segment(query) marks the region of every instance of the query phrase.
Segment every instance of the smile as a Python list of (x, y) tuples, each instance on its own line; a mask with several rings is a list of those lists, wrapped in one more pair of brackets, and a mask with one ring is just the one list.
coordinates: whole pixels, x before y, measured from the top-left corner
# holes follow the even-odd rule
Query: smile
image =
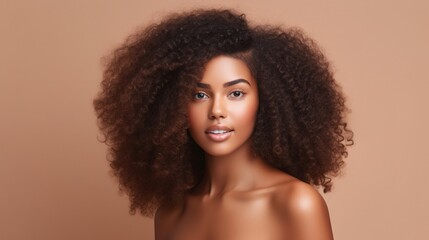
[(217, 127), (212, 127), (206, 130), (205, 132), (210, 140), (214, 141), (215, 142), (221, 142), (227, 140), (232, 134), (233, 130), (229, 128), (225, 127), (215, 126)]
[(232, 134), (233, 130), (213, 130), (211, 131), (207, 131), (206, 133), (210, 140), (211, 139), (212, 141), (219, 142), (224, 141), (229, 138)]

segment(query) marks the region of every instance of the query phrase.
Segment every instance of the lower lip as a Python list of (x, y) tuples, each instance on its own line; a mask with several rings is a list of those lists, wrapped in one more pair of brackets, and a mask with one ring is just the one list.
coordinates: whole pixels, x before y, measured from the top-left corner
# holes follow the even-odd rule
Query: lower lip
[(208, 137), (213, 141), (218, 142), (224, 141), (229, 138), (232, 134), (233, 131), (230, 131), (230, 132), (219, 134), (207, 133)]

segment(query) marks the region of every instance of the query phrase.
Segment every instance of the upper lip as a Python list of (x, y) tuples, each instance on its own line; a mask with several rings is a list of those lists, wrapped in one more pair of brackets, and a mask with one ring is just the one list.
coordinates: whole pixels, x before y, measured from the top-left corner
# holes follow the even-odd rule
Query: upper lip
[(229, 131), (227, 132), (234, 130), (226, 126), (219, 125), (215, 125), (213, 126), (209, 126), (211, 127), (207, 128), (205, 132), (207, 133), (215, 130), (222, 130)]

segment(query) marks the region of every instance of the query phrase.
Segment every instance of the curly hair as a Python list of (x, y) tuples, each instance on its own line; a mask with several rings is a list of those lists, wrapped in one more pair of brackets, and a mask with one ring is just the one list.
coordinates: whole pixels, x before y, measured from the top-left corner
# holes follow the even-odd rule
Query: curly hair
[(105, 137), (104, 141), (109, 147), (109, 160), (115, 176), (119, 179), (120, 189), (128, 194), (131, 202), (130, 213), (134, 214), (138, 209), (144, 216), (153, 216), (154, 211), (162, 204), (171, 204), (179, 200), (185, 192), (201, 181), (205, 169), (204, 152), (193, 140), (187, 131), (188, 125), (186, 106), (190, 100), (196, 83), (201, 78), (205, 64), (214, 57), (224, 55), (241, 59), (248, 65), (258, 85), (259, 103), (255, 129), (251, 137), (253, 151), (270, 165), (314, 186), (323, 186), (324, 192), (331, 191), (331, 178), (339, 173), (343, 165), (343, 157), (347, 156), (347, 146), (353, 144), (352, 133), (346, 126), (345, 116), (348, 111), (341, 89), (335, 81), (328, 62), (315, 43), (298, 29), (269, 26), (250, 26), (244, 16), (231, 10), (211, 9), (207, 10), (196, 10), (168, 16), (158, 24), (153, 24), (132, 35), (107, 58), (100, 92), (94, 101), (99, 127)]

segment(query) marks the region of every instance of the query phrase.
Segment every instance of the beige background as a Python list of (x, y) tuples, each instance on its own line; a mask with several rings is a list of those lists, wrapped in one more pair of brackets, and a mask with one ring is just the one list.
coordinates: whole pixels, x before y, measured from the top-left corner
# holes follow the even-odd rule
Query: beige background
[(41, 239), (87, 240), (98, 239), (153, 239), (152, 219), (128, 215), (128, 199), (119, 195), (116, 181), (109, 176), (105, 155), (106, 147), (98, 142), (92, 100), (98, 90), (101, 74), (100, 58), (120, 43), (139, 26), (155, 21), (168, 12), (200, 6), (232, 7), (247, 13), (249, 19), (259, 22), (301, 27), (321, 45), (334, 66), (337, 78), (346, 93), (351, 108), (350, 123), (355, 133), (356, 144), (350, 151), (344, 176), (336, 181), (334, 192), (324, 196), (329, 206), (336, 239), (426, 239), (429, 234), (429, 196), (426, 177), (429, 165), (428, 149), (429, 57), (429, 5), (423, 1), (321, 1), (277, 1), (271, 0), (213, 1), (209, 4), (196, 1), (102, 1), (56, 1), (38, 0), (31, 1), (1, 0), (0, 6), (0, 239), (8, 240)]

